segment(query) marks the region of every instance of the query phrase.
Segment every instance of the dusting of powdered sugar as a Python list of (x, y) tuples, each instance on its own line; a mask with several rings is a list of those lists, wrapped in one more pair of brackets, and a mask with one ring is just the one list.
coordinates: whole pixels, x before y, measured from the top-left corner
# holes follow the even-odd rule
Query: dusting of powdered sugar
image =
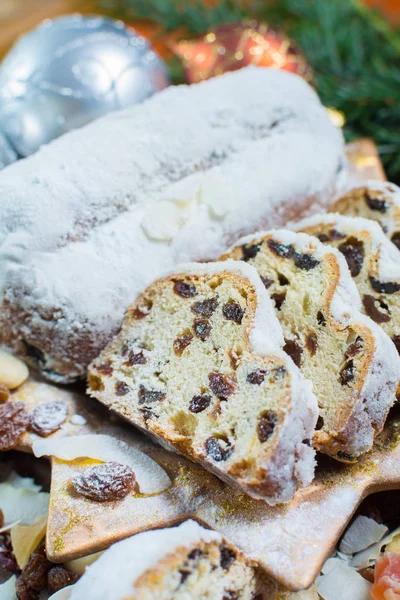
[[(197, 85), (172, 87), (125, 111), (114, 113), (54, 141), (34, 155), (0, 172), (0, 277), (3, 299), (27, 312), (30, 318), (16, 325), (15, 335), (29, 340), (32, 330), (52, 337), (52, 349), (46, 349), (48, 364), (57, 371), (57, 361), (76, 361), (68, 366), (70, 375), (83, 374), (85, 365), (81, 355), (73, 356), (70, 349), (78, 340), (84, 339), (92, 354), (83, 359), (85, 364), (97, 354), (118, 328), (125, 310), (142, 290), (163, 271), (181, 262), (217, 258), (234, 239), (263, 225), (281, 224), (287, 217), (287, 210), (302, 206), (303, 199), (314, 199), (314, 205), (326, 205), (334, 193), (338, 174), (343, 164), (343, 139), (340, 131), (333, 126), (312, 88), (299, 77), (286, 72), (252, 67), (224, 75)], [(34, 346), (42, 341), (34, 336)], [(283, 163), (286, 175), (281, 177)]]
[(221, 535), (213, 531), (206, 530), (194, 521), (189, 520), (177, 527), (147, 531), (126, 539), (113, 545), (92, 565), (88, 567), (84, 574), (72, 590), (70, 600), (110, 600), (122, 600), (135, 594), (136, 582), (140, 576), (150, 569), (157, 567), (157, 563), (173, 553), (177, 548), (186, 547), (189, 553), (199, 542), (209, 543), (214, 541), (220, 543), (222, 539)]

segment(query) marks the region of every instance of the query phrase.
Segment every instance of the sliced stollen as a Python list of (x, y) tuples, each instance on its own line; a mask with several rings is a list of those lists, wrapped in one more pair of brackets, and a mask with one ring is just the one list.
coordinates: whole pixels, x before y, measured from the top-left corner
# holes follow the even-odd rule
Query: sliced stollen
[[(67, 382), (86, 375), (86, 368), (116, 332), (131, 300), (164, 271), (186, 261), (216, 259), (235, 239), (260, 227), (281, 226), (285, 221), (309, 214), (311, 205), (327, 208), (339, 191), (345, 164), (341, 131), (333, 126), (313, 89), (300, 77), (280, 70), (250, 67), (191, 86), (171, 86), (140, 105), (103, 117), (83, 128), (64, 135), (0, 173), (0, 343), (9, 346), (52, 380)], [(281, 178), (281, 165), (285, 163), (285, 177)]]
[(223, 480), (256, 498), (262, 498), (271, 503), (290, 501), (298, 487), (309, 483), (313, 479), (314, 451), (309, 444), (317, 418), (317, 405), (309, 382), (304, 379), (289, 357), (281, 349), (284, 343), (280, 326), (267, 293), (255, 269), (246, 264), (232, 261), (221, 264), (217, 263), (185, 265), (177, 272), (150, 285), (128, 311), (120, 332), (89, 368), (89, 393), (139, 427), (151, 434), (163, 445), (199, 462)]
[(357, 286), (362, 302), (362, 311), (382, 327), (392, 340), (400, 354), (400, 250), (386, 237), (378, 223), (361, 217), (349, 217), (333, 213), (324, 215), (318, 215), (305, 219), (294, 225), (294, 229), (316, 236), (322, 242), (335, 247), (342, 253), (346, 260), (351, 274)]
[(317, 397), (320, 410), (314, 441), (315, 448), (342, 461), (351, 462), (371, 448), (374, 437), (383, 427), (389, 408), (394, 403), (395, 392), (400, 376), (400, 360), (394, 345), (382, 329), (366, 316), (360, 313), (360, 299), (344, 258), (336, 249), (324, 246), (317, 238), (287, 230), (272, 230), (243, 238), (237, 246), (222, 257), (246, 261), (255, 267), (274, 301), (277, 315), (282, 326), (286, 342), (284, 348), (313, 384), (313, 390)]
[(330, 209), (330, 212), (343, 214), (343, 215), (367, 218), (378, 222), (389, 239), (400, 249), (400, 188), (393, 183), (370, 180), (363, 186), (352, 189), (334, 203)]
[(264, 598), (256, 595), (263, 589), (255, 569), (234, 546), (227, 541), (217, 532), (206, 530), (194, 521), (189, 520), (177, 527), (148, 531), (126, 539), (112, 546), (91, 566), (87, 570), (72, 590), (69, 600), (179, 600), (212, 598), (216, 600), (231, 599), (251, 600)]

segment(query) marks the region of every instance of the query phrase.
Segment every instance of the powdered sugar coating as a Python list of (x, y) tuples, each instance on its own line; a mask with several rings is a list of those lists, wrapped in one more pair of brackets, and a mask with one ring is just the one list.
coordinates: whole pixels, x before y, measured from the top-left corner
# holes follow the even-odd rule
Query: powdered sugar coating
[(222, 542), (222, 536), (216, 532), (207, 530), (192, 520), (188, 520), (178, 527), (155, 530), (142, 533), (117, 543), (112, 546), (92, 565), (88, 567), (85, 573), (72, 590), (70, 600), (111, 600), (121, 600), (125, 598), (134, 596), (137, 579), (148, 570), (155, 567), (160, 560), (173, 553), (176, 548), (183, 547), (190, 549), (198, 542), (203, 541), (207, 543), (213, 541)]
[[(400, 281), (400, 251), (389, 239), (384, 233), (377, 222), (361, 217), (355, 217), (347, 216), (336, 213), (329, 213), (327, 214), (317, 214), (302, 220), (294, 225), (294, 229), (303, 229), (324, 223), (325, 224), (335, 224), (341, 232), (348, 235), (358, 231), (367, 231), (370, 235), (372, 253), (379, 253), (379, 262), (378, 267), (379, 279), (384, 282), (391, 281)], [(400, 198), (400, 189), (399, 191), (399, 200)]]
[[(374, 180), (366, 180), (363, 186), (371, 190), (381, 192), (386, 195), (391, 197), (393, 203), (400, 206), (400, 187), (395, 184), (391, 182), (386, 181)], [(345, 192), (350, 192), (355, 187), (350, 180), (343, 184), (347, 191)]]
[[(0, 175), (0, 277), (4, 319), (9, 324), (3, 340), (22, 353), (27, 352), (19, 342), (21, 337), (44, 352), (40, 364), (53, 379), (59, 373), (71, 377), (83, 375), (87, 364), (118, 329), (124, 311), (141, 289), (168, 267), (183, 261), (216, 258), (235, 237), (266, 224), (273, 225), (284, 222), (289, 211), (305, 211), (301, 201), (314, 199), (315, 205), (327, 204), (337, 184), (337, 174), (343, 166), (343, 141), (340, 131), (333, 127), (313, 90), (300, 77), (281, 71), (250, 67), (191, 87), (168, 88), (139, 106), (103, 118), (44, 147), (37, 154), (5, 169)], [(285, 164), (285, 177), (280, 177)]]

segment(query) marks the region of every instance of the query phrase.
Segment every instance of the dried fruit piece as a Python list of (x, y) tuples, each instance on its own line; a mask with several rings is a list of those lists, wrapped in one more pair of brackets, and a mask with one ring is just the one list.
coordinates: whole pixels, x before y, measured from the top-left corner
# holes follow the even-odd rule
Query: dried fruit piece
[(362, 242), (353, 237), (349, 237), (347, 241), (339, 245), (338, 248), (345, 258), (352, 276), (355, 277), (360, 273), (363, 265), (364, 257), (364, 246)]
[(75, 572), (69, 570), (62, 566), (54, 566), (49, 570), (48, 575), (48, 588), (50, 593), (53, 594), (67, 586), (72, 585), (80, 578)]
[(213, 393), (221, 400), (227, 400), (229, 395), (233, 394), (236, 389), (236, 385), (233, 379), (229, 375), (217, 372), (210, 372), (209, 377), (210, 387)]
[(230, 302), (223, 305), (222, 311), (224, 316), (227, 320), (231, 320), (239, 324), (241, 324), (244, 314), (245, 310), (241, 307), (239, 303), (235, 302)]
[(117, 381), (115, 385), (115, 392), (117, 396), (123, 396), (129, 393), (130, 389), (128, 385), (125, 382), (121, 381)]
[(226, 461), (231, 455), (233, 451), (233, 448), (229, 446), (225, 448), (221, 446), (221, 442), (217, 437), (212, 436), (207, 439), (205, 444), (207, 455), (217, 462)]
[(394, 245), (399, 249), (400, 249), (400, 232), (396, 232), (391, 236), (391, 240)]
[(56, 401), (56, 402), (41, 404), (34, 409), (31, 415), (30, 428), (32, 432), (42, 437), (46, 437), (58, 430), (68, 417), (68, 405), (63, 401)]
[(326, 324), (326, 320), (322, 312), (320, 311), (318, 311), (317, 316), (317, 321), (320, 326), (325, 326)]
[(188, 347), (193, 339), (193, 336), (190, 334), (183, 334), (183, 335), (175, 339), (173, 343), (173, 348), (175, 353), (179, 356), (181, 356), (185, 348)]
[(378, 324), (390, 321), (390, 317), (389, 314), (386, 314), (379, 311), (376, 305), (376, 300), (372, 295), (364, 294), (362, 300), (363, 304), (366, 314)]
[(274, 431), (276, 424), (277, 420), (277, 416), (275, 412), (271, 411), (267, 411), (261, 418), (258, 424), (258, 437), (261, 443), (265, 442), (270, 438)]
[(197, 295), (197, 291), (194, 285), (192, 284), (187, 283), (181, 280), (177, 280), (174, 285), (174, 292), (178, 295), (184, 298), (189, 298), (193, 297)]
[(193, 397), (189, 405), (189, 408), (190, 412), (195, 413), (199, 413), (205, 410), (210, 404), (212, 400), (211, 396), (205, 395), (198, 395)]
[(111, 376), (113, 373), (113, 368), (111, 364), (110, 363), (107, 363), (99, 365), (96, 368), (100, 373), (107, 376)]
[(206, 317), (211, 317), (215, 311), (218, 305), (218, 301), (217, 298), (208, 299), (194, 303), (191, 308), (192, 312), (199, 314)]
[(47, 559), (45, 555), (44, 548), (33, 552), (27, 564), (24, 568), (16, 584), (16, 589), (17, 595), (20, 600), (31, 600), (36, 599), (41, 591), (46, 589), (47, 585), (47, 573), (53, 565)]
[(235, 552), (225, 546), (221, 546), (220, 549), (220, 565), (222, 569), (227, 570), (236, 559), (236, 556)]
[(242, 260), (246, 262), (253, 258), (257, 255), (260, 250), (261, 246), (261, 242), (260, 244), (248, 245), (243, 245), (242, 248), (242, 254), (243, 252)]
[(395, 345), (397, 350), (399, 353), (400, 355), (400, 336), (398, 335), (396, 335), (392, 337), (392, 340)]
[(4, 403), (8, 401), (10, 397), (10, 391), (8, 387), (3, 384), (0, 384), (0, 403)]
[(369, 277), (370, 282), (373, 289), (379, 293), (387, 294), (391, 294), (395, 293), (400, 290), (400, 284), (395, 282), (381, 282), (373, 277)]
[(345, 354), (349, 358), (351, 358), (355, 356), (360, 353), (363, 349), (364, 345), (363, 339), (362, 338), (358, 336), (354, 342), (348, 346), (348, 347)]
[(260, 276), (260, 277), (265, 288), (268, 289), (274, 282), (274, 280), (270, 279), (269, 278)]
[(160, 391), (154, 390), (150, 390), (146, 388), (142, 385), (140, 385), (138, 396), (139, 398), (139, 404), (144, 404), (148, 402), (158, 402), (164, 400), (166, 396), (166, 393)]
[(318, 340), (317, 336), (314, 332), (310, 332), (307, 336), (306, 341), (306, 347), (312, 356), (314, 356), (318, 347)]
[(377, 559), (375, 566), (374, 584), (371, 589), (371, 595), (374, 600), (397, 600), (400, 596), (400, 553), (386, 552), (383, 556)]
[(291, 245), (285, 245), (278, 242), (272, 239), (269, 239), (267, 243), (267, 244), (271, 251), (275, 253), (277, 255), (283, 258), (291, 258), (295, 252), (294, 247)]
[(279, 312), (281, 309), (282, 305), (286, 298), (286, 290), (285, 290), (280, 293), (275, 293), (271, 294), (270, 298), (274, 301), (275, 305), (275, 307)]
[(354, 373), (354, 365), (352, 359), (340, 372), (340, 381), (342, 385), (347, 385), (352, 381), (353, 381), (355, 376)]
[(247, 375), (246, 381), (251, 384), (260, 385), (264, 382), (265, 378), (266, 372), (265, 370), (257, 369)]
[(321, 261), (319, 261), (308, 254), (294, 252), (293, 256), (293, 260), (296, 266), (297, 267), (303, 270), (309, 270), (313, 269), (319, 265)]
[[(20, 572), (19, 568), (14, 555), (11, 542), (11, 536), (9, 531), (0, 534), (0, 568), (15, 574)], [(1, 525), (2, 527), (4, 524), (4, 520), (3, 518)]]
[(365, 195), (365, 201), (371, 210), (376, 211), (383, 213), (384, 213), (388, 210), (389, 206), (387, 202), (383, 199), (377, 198), (372, 198), (367, 192)]
[(22, 435), (26, 432), (30, 419), (23, 402), (8, 402), (4, 404), (0, 404), (0, 451), (10, 450), (17, 445)]
[(124, 364), (127, 366), (142, 365), (147, 363), (147, 359), (143, 352), (143, 350), (139, 350), (131, 349), (129, 353), (127, 361)]
[(208, 320), (206, 319), (196, 318), (193, 323), (193, 327), (195, 335), (203, 341), (208, 337), (210, 333), (212, 328)]
[(285, 344), (283, 348), (283, 349), (292, 359), (296, 366), (300, 367), (303, 350), (299, 344), (294, 340), (285, 340)]
[(90, 500), (97, 502), (106, 502), (118, 500), (124, 498), (134, 489), (136, 482), (134, 473), (130, 467), (114, 461), (110, 461), (102, 464), (87, 468), (73, 479), (72, 485), (76, 493)]

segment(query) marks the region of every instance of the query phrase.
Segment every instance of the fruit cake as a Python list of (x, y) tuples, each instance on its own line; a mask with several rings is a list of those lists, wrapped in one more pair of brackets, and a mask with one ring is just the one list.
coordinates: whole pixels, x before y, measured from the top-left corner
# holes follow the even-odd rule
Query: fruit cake
[(290, 358), (281, 349), (284, 343), (281, 329), (266, 291), (255, 269), (244, 263), (232, 262), (184, 265), (181, 270), (158, 281), (148, 287), (127, 312), (121, 331), (89, 367), (89, 393), (139, 427), (152, 435), (163, 445), (196, 461), (225, 481), (256, 498), (262, 498), (271, 503), (290, 501), (297, 487), (308, 484), (313, 478), (314, 452), (310, 443), (317, 417), (317, 406), (309, 382), (304, 379)]
[(335, 247), (342, 253), (346, 260), (351, 274), (357, 286), (362, 302), (362, 311), (380, 325), (393, 341), (400, 354), (400, 252), (391, 241), (387, 238), (378, 224), (368, 219), (357, 217), (349, 217), (333, 213), (323, 215), (317, 215), (304, 220), (294, 225), (296, 229), (317, 237), (322, 242)]
[[(333, 126), (313, 89), (301, 77), (278, 70), (250, 67), (191, 86), (171, 86), (139, 105), (111, 114), (51, 142), (35, 154), (0, 171), (0, 343), (8, 346), (53, 380), (67, 382), (86, 375), (87, 366), (117, 331), (131, 301), (162, 272), (186, 261), (216, 259), (235, 239), (260, 227), (278, 226), (307, 212), (311, 204), (327, 207), (337, 194), (344, 163), (342, 132)], [(281, 165), (285, 164), (285, 178), (281, 177)]]
[(287, 230), (274, 230), (243, 238), (237, 246), (222, 257), (246, 261), (256, 268), (275, 305), (276, 314), (282, 326), (285, 338), (284, 350), (290, 354), (305, 376), (311, 380), (319, 404), (320, 414), (313, 443), (317, 449), (345, 462), (351, 462), (371, 448), (375, 434), (382, 429), (387, 413), (395, 398), (395, 392), (400, 376), (400, 360), (394, 345), (387, 335), (371, 319), (360, 313), (360, 299), (344, 258), (336, 249), (324, 246), (317, 238)]
[(113, 545), (88, 569), (72, 589), (70, 600), (192, 600), (209, 598), (215, 600), (263, 600), (262, 584), (256, 570), (233, 545), (216, 532), (207, 530), (190, 519), (177, 527), (147, 531), (126, 539)]
[(381, 226), (384, 232), (395, 245), (400, 249), (400, 188), (393, 183), (370, 180), (364, 186), (355, 188), (349, 191), (332, 205), (330, 212), (343, 214), (343, 215), (367, 218), (378, 222)]

